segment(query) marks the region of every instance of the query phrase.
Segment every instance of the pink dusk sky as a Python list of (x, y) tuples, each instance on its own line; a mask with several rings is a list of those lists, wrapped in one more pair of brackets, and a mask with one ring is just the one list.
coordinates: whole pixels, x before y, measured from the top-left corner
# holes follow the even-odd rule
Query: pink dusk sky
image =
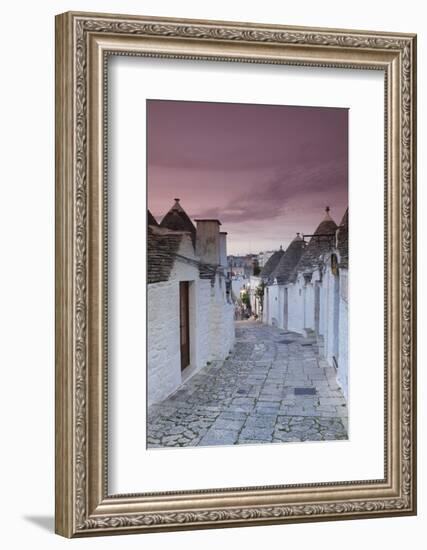
[(259, 105), (149, 100), (147, 106), (148, 207), (159, 222), (173, 204), (175, 197), (179, 197), (183, 208), (192, 219), (205, 218), (217, 218), (222, 222), (221, 231), (228, 231), (228, 254), (255, 253), (287, 246), (297, 232), (312, 234), (323, 217), (325, 207), (329, 205), (331, 217), (339, 224), (348, 204), (348, 109), (330, 108)]

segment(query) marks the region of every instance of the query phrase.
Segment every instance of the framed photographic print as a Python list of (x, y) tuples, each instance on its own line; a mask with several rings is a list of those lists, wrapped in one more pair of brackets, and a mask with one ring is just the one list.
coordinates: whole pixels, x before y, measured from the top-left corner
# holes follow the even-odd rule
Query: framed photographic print
[(66, 537), (406, 515), (416, 514), (415, 291), (415, 193), (416, 37), (410, 34), (306, 28), (69, 12), (56, 19), (56, 532)]

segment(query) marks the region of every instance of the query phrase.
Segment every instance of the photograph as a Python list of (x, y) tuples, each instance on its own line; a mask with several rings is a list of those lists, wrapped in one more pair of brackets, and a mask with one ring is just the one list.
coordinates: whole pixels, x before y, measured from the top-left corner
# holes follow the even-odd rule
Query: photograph
[[(55, 454), (48, 475), (55, 475), (55, 533), (68, 538), (185, 531), (238, 528), (284, 524), (298, 537), (298, 528), (328, 530), (326, 543), (344, 539), (328, 531), (345, 523), (346, 541), (360, 541), (357, 519), (391, 518), (387, 543), (403, 547), (406, 530), (392, 527), (417, 515), (417, 82), (417, 14), (394, 10), (385, 4), (370, 10), (367, 28), (351, 28), (361, 7), (345, 8), (342, 19), (315, 4), (295, 19), (285, 10), (263, 8), (240, 23), (238, 10), (227, 21), (220, 10), (191, 18), (192, 10), (142, 14), (68, 11), (55, 15), (55, 309)], [(21, 203), (46, 224), (35, 201), (22, 201), (22, 185), (17, 187)], [(45, 198), (34, 181), (47, 181), (30, 176), (28, 189)], [(14, 293), (10, 294), (21, 327), (22, 316)], [(32, 139), (25, 151), (51, 141)]]
[(349, 440), (349, 394), (348, 279), (349, 275), (348, 108), (161, 100), (146, 99), (147, 231), (147, 449)]

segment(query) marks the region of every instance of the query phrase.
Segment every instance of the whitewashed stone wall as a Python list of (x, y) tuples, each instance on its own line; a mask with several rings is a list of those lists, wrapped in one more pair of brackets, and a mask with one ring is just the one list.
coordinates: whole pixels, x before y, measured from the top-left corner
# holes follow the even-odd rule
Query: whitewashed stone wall
[(275, 326), (282, 329), (286, 329), (285, 310), (285, 298), (286, 288), (282, 285), (273, 284), (269, 286), (269, 313), (268, 324)]
[[(179, 328), (180, 311), (179, 306), (179, 281), (190, 281), (190, 342), (197, 341), (197, 337), (193, 320), (198, 306), (199, 285), (198, 281), (199, 275), (198, 266), (180, 261), (175, 261), (170, 277), (168, 281), (148, 285), (147, 299), (148, 319), (148, 404), (162, 400), (173, 392), (181, 383), (180, 335)], [(195, 258), (190, 238), (183, 238), (178, 253), (189, 258)]]
[(339, 291), (339, 278), (333, 275), (329, 267), (327, 267), (325, 271), (324, 278), (328, 291), (326, 299), (326, 310), (327, 314), (326, 323), (326, 332), (324, 340), (325, 346), (325, 356), (329, 364), (333, 365), (333, 359), (334, 355), (337, 356), (338, 352), (338, 335), (335, 328), (336, 318), (339, 314), (339, 309), (337, 299)]
[(272, 306), (270, 298), (271, 287), (270, 286), (266, 286), (264, 290), (263, 309), (263, 323), (267, 324), (271, 324), (271, 308)]
[(338, 277), (333, 274), (330, 265), (330, 253), (324, 258), (325, 268), (321, 273), (318, 269), (314, 270), (310, 281), (306, 281), (303, 275), (299, 274), (295, 283), (287, 285), (288, 299), (288, 317), (286, 326), (284, 311), (285, 297), (285, 287), (277, 284), (269, 285), (264, 292), (264, 308), (263, 323), (302, 334), (308, 329), (316, 331), (316, 284), (319, 289), (319, 312), (318, 335), (323, 342), (324, 347), (323, 351), (326, 359), (330, 365), (334, 365), (334, 356), (338, 365), (337, 380), (347, 399), (348, 391), (348, 271), (340, 268)]
[(190, 356), (191, 366), (197, 371), (205, 366), (209, 359), (209, 335), (210, 327), (209, 323), (211, 292), (210, 280), (199, 280), (197, 282), (197, 291), (195, 294), (195, 299), (196, 303), (195, 310), (196, 313), (194, 323), (191, 323), (190, 338)]
[(179, 315), (179, 287), (175, 281), (167, 281), (148, 285), (147, 301), (148, 313), (148, 405), (161, 400), (174, 391), (181, 381), (180, 360)]
[[(148, 315), (148, 405), (161, 401), (175, 391), (182, 383), (179, 322), (179, 281), (189, 281), (190, 347), (190, 364), (187, 371), (193, 374), (202, 368), (213, 359), (225, 359), (234, 345), (234, 306), (226, 302), (225, 280), (219, 281), (218, 275), (213, 288), (210, 280), (200, 279), (198, 266), (178, 259), (175, 262), (168, 281), (148, 285), (147, 301)], [(196, 259), (190, 238), (183, 238), (178, 254), (191, 259)]]
[(279, 294), (278, 285), (269, 285), (264, 299), (265, 302), (267, 298), (266, 319), (266, 324), (278, 327), (279, 325)]
[(339, 358), (338, 363), (339, 365), (337, 378), (338, 382), (342, 388), (344, 394), (347, 400), (348, 398), (348, 339), (349, 341), (348, 332), (348, 270), (344, 269), (340, 269), (340, 292), (339, 313), (340, 317), (339, 332)]
[(233, 348), (234, 344), (234, 308), (233, 304), (226, 301), (226, 295), (225, 280), (218, 275), (216, 275), (214, 287), (211, 287), (210, 294), (209, 314), (208, 318), (209, 322), (209, 354), (208, 361), (225, 359)]
[(299, 277), (295, 283), (288, 286), (288, 330), (302, 334), (305, 327), (304, 326), (304, 285), (302, 277)]
[(338, 364), (337, 377), (337, 382), (341, 387), (346, 398), (348, 397), (348, 270), (344, 269), (339, 269), (339, 275), (335, 276), (332, 272), (330, 266), (330, 256), (325, 258), (326, 267), (322, 283), (323, 301), (321, 305), (321, 312), (324, 311), (324, 318), (322, 327), (324, 339), (324, 351), (325, 357), (329, 364), (334, 365), (334, 356)]
[(279, 328), (284, 328), (284, 287), (280, 285), (274, 285), (277, 286), (277, 312), (276, 310), (277, 326)]
[[(304, 333), (305, 329), (315, 330), (315, 286), (321, 275), (317, 270), (313, 273), (312, 282), (306, 283), (302, 275), (299, 276), (294, 284), (286, 285), (282, 285), (272, 284), (265, 288), (264, 298), (266, 305), (263, 321), (268, 324), (300, 333)], [(322, 320), (322, 288), (320, 284), (319, 301), (319, 308), (320, 312), (319, 321), (319, 328), (324, 322), (324, 314)], [(286, 291), (287, 293), (287, 320), (285, 312)]]
[(327, 309), (329, 290), (328, 281), (323, 278), (320, 287), (320, 310), (319, 329), (319, 333), (325, 341), (328, 328), (328, 320)]
[(315, 297), (314, 286), (313, 282), (308, 282), (304, 287), (304, 329), (314, 330), (315, 326), (315, 319), (314, 315), (315, 311)]
[(267, 286), (264, 289), (263, 303), (262, 320), (263, 323), (268, 324), (268, 320), (269, 298), (269, 290)]

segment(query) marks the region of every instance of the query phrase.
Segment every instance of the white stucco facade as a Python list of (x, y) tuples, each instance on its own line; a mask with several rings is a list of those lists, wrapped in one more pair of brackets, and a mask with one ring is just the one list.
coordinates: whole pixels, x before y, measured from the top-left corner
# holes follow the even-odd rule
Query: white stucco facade
[[(337, 380), (347, 398), (348, 394), (348, 269), (342, 268), (333, 273), (331, 266), (331, 253), (325, 258), (324, 283), (324, 308), (327, 313), (324, 323), (323, 333), (324, 337), (324, 351), (325, 357), (329, 364), (334, 365), (337, 369)], [(335, 253), (339, 263), (339, 252)]]
[(263, 322), (270, 325), (278, 327), (279, 325), (280, 308), (279, 299), (278, 285), (268, 285), (264, 294), (264, 303)]
[(348, 317), (348, 269), (342, 269), (340, 273), (341, 280), (340, 291), (340, 301), (339, 305), (340, 309), (339, 313), (340, 317), (339, 334), (339, 340), (340, 344), (338, 366), (338, 382), (342, 388), (346, 399), (348, 399), (348, 377), (349, 373), (348, 350), (349, 343), (348, 336), (349, 332)]
[(322, 348), (324, 356), (328, 363), (337, 369), (337, 382), (342, 388), (344, 395), (348, 397), (348, 268), (332, 269), (332, 256), (335, 255), (337, 264), (341, 264), (338, 250), (333, 249), (322, 257), (318, 268), (309, 273), (298, 273), (292, 282), (285, 285), (278, 285), (276, 281), (272, 281), (265, 287), (263, 321), (264, 323), (297, 333), (315, 336)]
[(210, 299), (208, 305), (208, 314), (206, 318), (209, 320), (209, 340), (208, 351), (209, 349), (208, 361), (225, 359), (229, 354), (233, 347), (234, 343), (234, 307), (232, 303), (227, 301), (226, 294), (225, 279), (221, 276), (217, 274), (215, 278), (215, 283), (212, 287), (209, 281), (210, 289)]
[(295, 284), (287, 285), (288, 293), (288, 330), (299, 333), (303, 333), (304, 328), (305, 290), (302, 282), (303, 278), (299, 276)]
[[(193, 374), (215, 359), (225, 359), (234, 345), (234, 309), (232, 304), (227, 302), (225, 279), (218, 272), (213, 281), (200, 278), (198, 263), (190, 237), (184, 236), (182, 240), (168, 280), (164, 282), (148, 284), (147, 303), (148, 317), (148, 405), (152, 404), (163, 400), (176, 390), (188, 376)], [(180, 281), (189, 281), (189, 307), (190, 365), (181, 372), (180, 328)]]

